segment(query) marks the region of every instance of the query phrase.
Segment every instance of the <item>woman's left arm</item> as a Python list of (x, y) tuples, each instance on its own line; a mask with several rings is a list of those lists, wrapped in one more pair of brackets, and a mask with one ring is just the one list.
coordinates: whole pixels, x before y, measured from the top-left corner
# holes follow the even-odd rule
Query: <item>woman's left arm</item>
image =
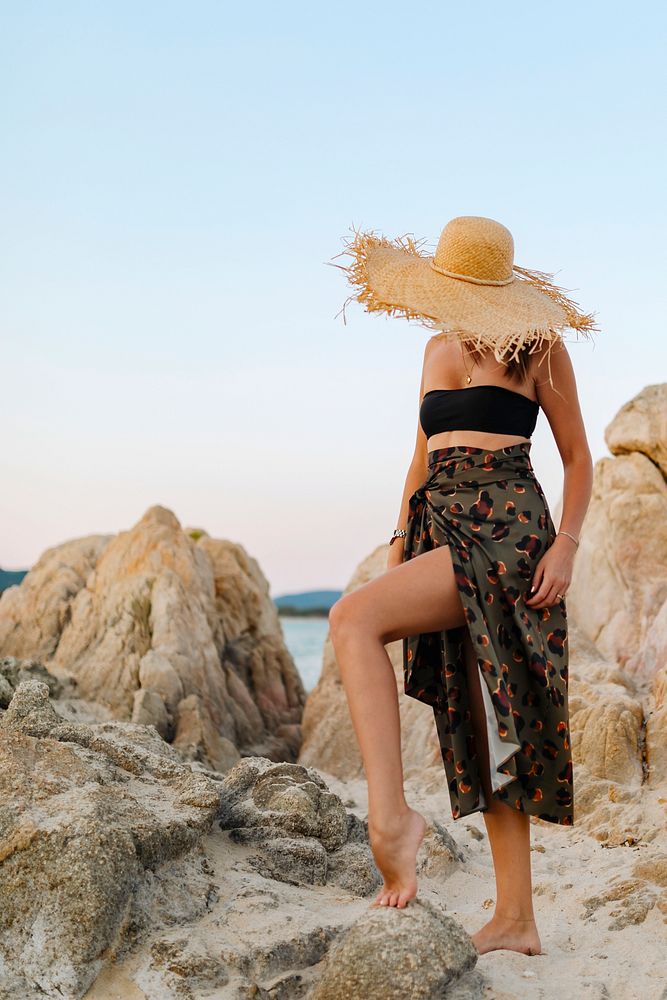
[(534, 608), (550, 606), (558, 602), (557, 594), (565, 595), (570, 584), (577, 545), (569, 536), (579, 539), (583, 522), (591, 497), (593, 477), (593, 465), (580, 407), (573, 367), (565, 344), (561, 340), (552, 347), (550, 360), (546, 356), (546, 347), (536, 354), (541, 367), (550, 364), (553, 383), (552, 387), (547, 376), (535, 381), (538, 400), (547, 417), (562, 459), (564, 470), (562, 511), (559, 529), (570, 534), (559, 534), (536, 565), (531, 586), (532, 596), (525, 601), (527, 605)]

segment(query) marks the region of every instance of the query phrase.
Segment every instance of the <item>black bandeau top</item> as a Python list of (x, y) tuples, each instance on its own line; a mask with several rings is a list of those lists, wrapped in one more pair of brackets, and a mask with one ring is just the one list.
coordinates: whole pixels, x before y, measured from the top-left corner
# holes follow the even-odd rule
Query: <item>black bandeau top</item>
[(420, 405), (419, 420), (427, 438), (444, 431), (463, 430), (523, 436), (530, 439), (535, 427), (540, 405), (523, 394), (498, 385), (478, 385), (457, 389), (433, 389), (425, 394)]

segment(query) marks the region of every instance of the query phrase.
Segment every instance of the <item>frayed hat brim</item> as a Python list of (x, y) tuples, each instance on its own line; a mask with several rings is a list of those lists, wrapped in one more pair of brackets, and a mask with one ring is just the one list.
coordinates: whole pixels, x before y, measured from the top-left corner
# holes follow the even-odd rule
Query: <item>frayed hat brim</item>
[(348, 297), (341, 310), (345, 322), (345, 306), (353, 299), (363, 304), (368, 312), (382, 312), (412, 320), (429, 329), (446, 333), (476, 348), (491, 348), (498, 359), (516, 358), (521, 348), (528, 345), (535, 351), (544, 343), (561, 340), (563, 332), (570, 329), (588, 338), (598, 330), (594, 313), (584, 313), (573, 300), (564, 295), (566, 290), (554, 284), (552, 274), (513, 265), (513, 281), (500, 285), (474, 283), (441, 273), (432, 267), (433, 256), (422, 252), (420, 248), (424, 241), (405, 236), (392, 240), (373, 232), (354, 231), (353, 238), (345, 240), (345, 249), (334, 258), (349, 254), (353, 260), (346, 266), (337, 264), (346, 274), (355, 291)]

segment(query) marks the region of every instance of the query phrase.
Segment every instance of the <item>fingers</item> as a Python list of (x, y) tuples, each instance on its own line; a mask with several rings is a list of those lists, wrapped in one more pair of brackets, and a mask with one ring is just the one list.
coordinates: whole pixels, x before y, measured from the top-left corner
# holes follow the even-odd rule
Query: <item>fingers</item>
[(559, 602), (565, 595), (568, 583), (565, 579), (543, 579), (536, 591), (524, 602), (532, 608), (551, 606)]

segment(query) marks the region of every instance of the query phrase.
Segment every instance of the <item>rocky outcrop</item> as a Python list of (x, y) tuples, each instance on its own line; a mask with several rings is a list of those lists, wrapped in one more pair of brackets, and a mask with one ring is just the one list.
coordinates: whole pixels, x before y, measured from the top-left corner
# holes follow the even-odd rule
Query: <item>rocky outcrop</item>
[(34, 994), (78, 999), (115, 952), (128, 926), (134, 893), (146, 870), (193, 847), (210, 828), (220, 807), (220, 785), (202, 773), (195, 773), (149, 728), (115, 721), (90, 725), (63, 721), (50, 702), (48, 685), (36, 679), (21, 682), (0, 722), (0, 934), (4, 996), (28, 997)]
[(99, 535), (68, 542), (46, 551), (20, 584), (5, 591), (0, 600), (0, 655), (40, 660), (53, 676), (75, 679), (79, 696), (106, 709), (116, 719), (151, 725), (187, 759), (195, 759), (224, 772), (244, 755), (259, 754), (275, 760), (295, 760), (301, 742), (300, 724), (305, 694), (299, 674), (284, 642), (277, 611), (258, 563), (239, 544), (211, 538), (201, 531), (185, 532), (171, 510), (153, 505), (133, 528), (115, 536)]
[[(667, 384), (648, 386), (621, 409), (604, 433), (613, 457), (600, 459), (595, 466), (592, 499), (583, 524), (567, 605), (583, 632), (607, 659), (623, 667), (623, 674), (641, 710), (638, 738), (644, 781), (654, 793), (667, 777)], [(633, 731), (640, 717), (634, 709), (633, 720), (626, 713), (618, 728), (613, 727), (613, 741), (628, 737), (628, 746), (634, 742)], [(603, 711), (604, 690), (590, 691), (590, 699)]]
[(568, 604), (586, 634), (601, 651), (643, 682), (649, 682), (667, 663), (667, 385), (654, 385), (646, 388), (620, 410), (605, 432), (606, 441), (614, 457), (600, 459), (595, 465), (592, 498), (583, 524), (573, 580), (568, 595)]
[[(258, 757), (241, 760), (223, 776), (183, 762), (151, 726), (113, 721), (88, 724), (63, 720), (45, 682), (29, 677), (31, 667), (12, 665), (18, 685), (0, 720), (0, 992), (2, 1000), (106, 998), (141, 993), (150, 1000), (205, 997), (214, 988), (227, 1000), (250, 996), (305, 997), (321, 982), (324, 996), (345, 996), (345, 982), (376, 979), (377, 952), (358, 945), (368, 926), (380, 936), (383, 919), (392, 945), (396, 988), (382, 995), (398, 997), (409, 975), (409, 954), (430, 954), (428, 968), (418, 980), (434, 991), (468, 971), (474, 951), (465, 930), (437, 907), (424, 904), (401, 923), (394, 915), (371, 916), (367, 902), (381, 882), (369, 845), (366, 822), (350, 811), (315, 770)], [(467, 854), (438, 823), (430, 825), (418, 858), (420, 874), (442, 880), (466, 862)], [(342, 955), (328, 962), (328, 950), (345, 934)]]

